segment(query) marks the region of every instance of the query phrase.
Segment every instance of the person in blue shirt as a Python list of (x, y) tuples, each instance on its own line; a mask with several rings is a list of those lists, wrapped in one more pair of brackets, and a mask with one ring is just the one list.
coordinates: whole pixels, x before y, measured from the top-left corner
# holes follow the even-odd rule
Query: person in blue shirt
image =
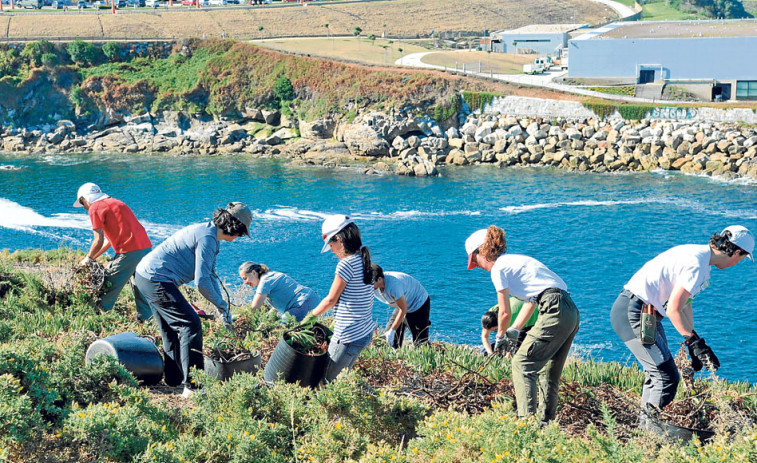
[(201, 294), (213, 304), (222, 315), (224, 325), (231, 330), (233, 322), (228, 304), (222, 297), (215, 272), (216, 258), (222, 241), (231, 242), (243, 235), (248, 235), (252, 217), (249, 209), (244, 203), (232, 202), (224, 209), (217, 209), (213, 215), (212, 221), (188, 226), (175, 233), (144, 257), (136, 269), (135, 280), (136, 286), (148, 302), (161, 333), (165, 355), (165, 380), (168, 385), (184, 385), (183, 396), (189, 397), (193, 390), (189, 374), (190, 367), (203, 368), (203, 355), (202, 325), (199, 317), (191, 305), (179, 290), (179, 286), (193, 281)]
[(374, 282), (375, 298), (396, 309), (390, 319), (390, 325), (384, 335), (389, 345), (394, 348), (401, 347), (404, 334), (405, 326), (409, 327), (415, 346), (428, 342), (430, 324), (430, 298), (424, 287), (414, 278), (406, 273), (389, 271), (385, 272), (378, 264), (372, 264), (371, 268)]
[(298, 322), (302, 320), (309, 311), (317, 306), (320, 300), (313, 290), (300, 284), (289, 276), (283, 273), (270, 270), (266, 265), (248, 261), (241, 264), (239, 268), (239, 275), (245, 284), (257, 288), (252, 303), (252, 309), (259, 309), (268, 299), (273, 307), (282, 315), (288, 313), (295, 317)]

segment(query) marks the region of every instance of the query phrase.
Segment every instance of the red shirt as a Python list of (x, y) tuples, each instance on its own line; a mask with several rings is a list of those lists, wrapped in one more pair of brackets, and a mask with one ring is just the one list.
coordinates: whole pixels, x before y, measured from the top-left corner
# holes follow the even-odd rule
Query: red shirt
[(105, 236), (113, 247), (115, 253), (120, 254), (150, 248), (152, 245), (143, 227), (136, 218), (131, 209), (122, 202), (114, 198), (107, 198), (91, 203), (88, 211), (93, 230), (102, 229)]

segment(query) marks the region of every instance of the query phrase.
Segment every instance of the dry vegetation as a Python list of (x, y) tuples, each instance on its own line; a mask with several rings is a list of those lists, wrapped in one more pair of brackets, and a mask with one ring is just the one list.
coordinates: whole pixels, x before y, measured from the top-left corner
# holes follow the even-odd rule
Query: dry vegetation
[(391, 41), (383, 39), (369, 40), (344, 37), (331, 37), (333, 38), (293, 39), (272, 39), (256, 43), (262, 47), (279, 51), (330, 59), (338, 59), (358, 62), (363, 64), (384, 65), (390, 65), (407, 53), (425, 52), (429, 50), (417, 45), (403, 41)]
[(337, 3), (312, 3), (305, 6), (294, 5), (290, 7), (274, 6), (244, 8), (188, 9), (158, 10), (154, 12), (124, 13), (115, 16), (90, 12), (79, 14), (73, 11), (66, 14), (50, 13), (21, 14), (11, 17), (7, 38), (68, 36), (115, 38), (134, 37), (174, 38), (185, 37), (218, 37), (223, 33), (232, 38), (256, 38), (260, 36), (259, 26), (263, 26), (263, 36), (294, 36), (351, 35), (355, 26), (362, 28), (364, 35), (426, 36), (433, 30), (437, 32), (480, 32), (511, 28), (537, 23), (582, 23), (597, 24), (616, 18), (615, 12), (600, 4), (583, 0), (532, 0), (528, 2), (516, 0), (393, 0), (393, 1), (343, 4)]
[(497, 53), (488, 53), (484, 51), (453, 51), (432, 53), (423, 57), (422, 60), (424, 63), (442, 66), (452, 69), (462, 69), (464, 63), (467, 70), (478, 70), (479, 62), (481, 65), (481, 72), (485, 73), (491, 71), (496, 74), (520, 74), (522, 71), (522, 65), (533, 61), (535, 55), (521, 55)]

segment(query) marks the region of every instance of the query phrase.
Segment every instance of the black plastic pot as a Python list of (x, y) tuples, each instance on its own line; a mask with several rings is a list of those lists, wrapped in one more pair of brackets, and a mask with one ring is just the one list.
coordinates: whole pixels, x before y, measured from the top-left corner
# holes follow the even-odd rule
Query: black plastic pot
[(206, 374), (222, 381), (230, 378), (236, 373), (253, 373), (259, 369), (262, 365), (261, 355), (260, 352), (251, 352), (248, 358), (241, 360), (237, 360), (233, 358), (227, 360), (219, 359), (214, 359), (204, 354), (204, 370)]
[(125, 332), (95, 341), (89, 346), (84, 359), (89, 362), (98, 355), (105, 355), (113, 357), (129, 371), (144, 385), (153, 385), (159, 383), (163, 376), (164, 366), (163, 358), (155, 344), (153, 339), (146, 337), (141, 337), (131, 332)]
[[(316, 387), (324, 380), (329, 358), (327, 351), (317, 356), (303, 354), (295, 349), (286, 342), (288, 331), (281, 338), (265, 367), (264, 374), (265, 381), (272, 382), (280, 379), (288, 383), (296, 383), (304, 387)], [(329, 340), (332, 333), (328, 328), (320, 324), (315, 324), (313, 330), (320, 330)]]

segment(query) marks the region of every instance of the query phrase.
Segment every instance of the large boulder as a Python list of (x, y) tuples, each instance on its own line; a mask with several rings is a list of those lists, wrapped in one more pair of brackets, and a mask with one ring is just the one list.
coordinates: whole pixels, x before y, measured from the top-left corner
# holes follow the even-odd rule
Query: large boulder
[(378, 133), (366, 124), (348, 124), (341, 128), (340, 133), (340, 137), (349, 150), (354, 155), (361, 156), (382, 157), (388, 155), (390, 146), (386, 140), (380, 137)]
[(299, 128), (301, 137), (314, 140), (321, 139), (328, 139), (332, 138), (334, 134), (335, 122), (332, 118), (328, 118), (311, 121), (309, 122), (301, 120), (299, 122)]

